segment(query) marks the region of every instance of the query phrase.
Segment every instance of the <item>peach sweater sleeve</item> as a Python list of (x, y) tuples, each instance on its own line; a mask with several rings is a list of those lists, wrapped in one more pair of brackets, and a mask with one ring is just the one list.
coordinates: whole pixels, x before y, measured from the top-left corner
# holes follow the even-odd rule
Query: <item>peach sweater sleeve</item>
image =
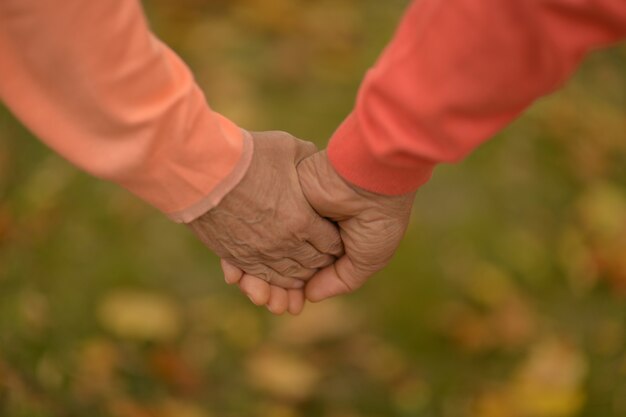
[(138, 0), (0, 0), (0, 99), (35, 135), (68, 160), (92, 174), (119, 184), (179, 222), (189, 222), (215, 205), (243, 176), (251, 158), (252, 142), (239, 128), (210, 109), (186, 65), (150, 32)]
[(332, 164), (345, 179), (365, 189), (384, 194), (400, 194), (415, 190), (428, 180), (434, 167), (439, 163), (459, 160), (510, 122), (536, 99), (553, 91), (563, 84), (588, 52), (626, 37), (626, 0), (416, 0), (410, 6), (393, 39), (375, 65), (367, 74), (359, 91), (356, 105), (353, 111), (331, 138), (328, 153)]

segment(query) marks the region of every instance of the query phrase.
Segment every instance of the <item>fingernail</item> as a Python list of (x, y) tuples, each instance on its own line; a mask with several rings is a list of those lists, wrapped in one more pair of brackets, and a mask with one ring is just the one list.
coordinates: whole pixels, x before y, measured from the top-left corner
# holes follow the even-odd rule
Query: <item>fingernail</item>
[(256, 304), (252, 296), (247, 294), (246, 295), (252, 303), (256, 305)]

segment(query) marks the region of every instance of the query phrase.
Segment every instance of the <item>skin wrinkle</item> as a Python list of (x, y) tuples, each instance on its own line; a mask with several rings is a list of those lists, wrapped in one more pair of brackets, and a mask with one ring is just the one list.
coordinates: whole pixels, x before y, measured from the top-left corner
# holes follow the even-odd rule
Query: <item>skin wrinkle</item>
[(273, 283), (284, 288), (301, 288), (304, 284), (302, 280), (291, 278), (287, 278), (283, 276), (277, 271), (271, 267), (268, 266), (261, 263), (244, 263), (235, 260), (234, 265), (247, 270), (248, 273), (260, 278), (268, 283)]
[[(322, 294), (322, 299), (339, 293), (350, 292), (359, 287), (375, 272), (383, 268), (391, 259), (407, 227), (414, 196), (414, 193), (401, 196), (384, 196), (359, 189), (347, 183), (332, 168), (324, 151), (309, 158), (299, 167), (300, 180), (308, 200), (318, 213), (338, 222), (345, 249), (344, 259), (340, 259), (331, 269), (336, 283), (334, 289), (324, 283), (316, 288), (329, 292)], [(315, 291), (317, 275), (307, 284), (307, 293)], [(320, 272), (318, 282), (321, 282), (324, 272)]]
[(335, 263), (331, 265), (338, 279), (345, 287), (346, 293), (349, 293), (355, 290), (357, 288), (354, 288), (350, 285), (348, 283), (346, 279), (345, 280), (337, 267), (336, 263)]
[(309, 278), (314, 275), (318, 268), (311, 268), (307, 267), (296, 260), (289, 257), (285, 257), (276, 263), (274, 269), (281, 275), (305, 280)]
[(277, 267), (276, 263), (274, 263), (271, 267), (267, 267), (276, 274), (280, 276), (284, 276), (288, 277), (293, 278), (299, 281), (304, 281), (312, 276), (313, 276), (316, 271), (309, 271), (307, 268), (299, 267), (301, 272), (307, 274), (306, 278), (299, 278), (292, 275), (285, 274), (280, 272), (276, 267)]
[[(326, 247), (319, 247), (316, 243), (309, 239), (307, 243), (316, 250), (320, 252), (329, 254), (330, 253), (336, 254), (336, 257), (343, 255), (344, 251), (343, 246), (343, 242), (335, 242)], [(334, 223), (335, 227), (338, 227), (338, 224)]]
[[(320, 268), (328, 266), (342, 253), (340, 236), (335, 225), (323, 219), (310, 207), (300, 187), (296, 166), (304, 158), (316, 152), (314, 144), (299, 140), (284, 132), (252, 133), (254, 150), (249, 168), (238, 185), (218, 205), (193, 222), (191, 228), (207, 246), (228, 262), (249, 274), (253, 274), (266, 281), (288, 288), (298, 288)], [(335, 251), (324, 252), (317, 249), (309, 241), (321, 242)], [(313, 264), (315, 268), (306, 267)]]
[[(335, 261), (337, 257), (327, 253), (334, 253), (340, 256), (343, 252), (342, 246), (333, 248), (317, 248), (309, 241), (305, 241), (302, 246), (293, 250), (292, 254), (298, 255), (300, 251), (306, 250), (307, 254), (300, 254), (301, 261), (299, 261), (292, 257), (289, 258), (295, 261), (298, 262), (304, 267), (315, 269), (321, 268)], [(315, 255), (316, 251), (325, 254), (321, 257)]]
[[(373, 193), (352, 186), (343, 180), (330, 164), (326, 152), (323, 151), (309, 157), (299, 165), (298, 171), (301, 187), (309, 203), (317, 213), (337, 223), (343, 243), (344, 254), (338, 256), (338, 260), (315, 274), (307, 283), (303, 291), (309, 301), (315, 302), (338, 295), (351, 292), (362, 286), (372, 275), (386, 266), (393, 256), (408, 225), (415, 192), (399, 196), (386, 196)], [(278, 294), (275, 283), (261, 283), (255, 287), (250, 284), (255, 276), (247, 276), (240, 286), (244, 292), (248, 289), (259, 290), (270, 294), (268, 302), (273, 306), (285, 301), (272, 299), (274, 293)]]

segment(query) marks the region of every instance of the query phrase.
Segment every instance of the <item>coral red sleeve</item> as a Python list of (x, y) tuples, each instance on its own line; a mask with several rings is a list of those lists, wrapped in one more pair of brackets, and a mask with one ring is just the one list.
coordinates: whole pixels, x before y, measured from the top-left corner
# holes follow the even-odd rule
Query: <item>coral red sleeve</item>
[(368, 190), (384, 194), (400, 194), (413, 191), (428, 180), (434, 167), (439, 163), (458, 161), (513, 120), (536, 99), (553, 91), (563, 84), (590, 50), (608, 45), (626, 37), (626, 0), (543, 0), (521, 1), (499, 0), (416, 0), (409, 7), (393, 39), (362, 83), (354, 110), (332, 137), (328, 149), (329, 158), (336, 169), (347, 181)]
[(234, 124), (211, 110), (188, 68), (175, 53), (153, 36), (148, 27), (139, 0), (1, 0), (0, 5), (0, 100), (38, 137), (68, 160), (92, 174), (119, 184), (178, 221), (189, 221), (215, 205), (243, 176), (251, 157), (251, 140)]

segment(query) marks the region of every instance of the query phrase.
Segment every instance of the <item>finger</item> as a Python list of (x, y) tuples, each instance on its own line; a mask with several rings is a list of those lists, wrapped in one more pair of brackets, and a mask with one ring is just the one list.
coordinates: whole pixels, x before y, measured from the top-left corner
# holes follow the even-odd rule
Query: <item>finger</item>
[(336, 263), (325, 268), (318, 272), (308, 283), (305, 289), (305, 293), (307, 300), (314, 302), (318, 302), (335, 296), (352, 292), (361, 286), (371, 274), (355, 267), (353, 263), (348, 256), (342, 256)]
[(294, 165), (296, 165), (308, 157), (318, 152), (317, 146), (311, 142), (302, 140), (298, 138), (292, 136), (296, 143), (296, 151), (294, 155)]
[(282, 315), (288, 309), (289, 305), (289, 299), (287, 290), (278, 286), (270, 285), (270, 293), (269, 300), (267, 303), (267, 307), (269, 311), (276, 315)]
[[(317, 272), (317, 268), (309, 268), (302, 265), (297, 259), (289, 257), (267, 262), (270, 267), (281, 275), (287, 277), (302, 280), (307, 280), (313, 276)], [(289, 251), (289, 256), (298, 256), (302, 250), (298, 249), (299, 250)], [(312, 256), (321, 255), (313, 248), (307, 244), (302, 246), (308, 246), (310, 250), (315, 253), (306, 256)]]
[(269, 301), (270, 295), (270, 284), (260, 278), (245, 273), (238, 284), (241, 291), (248, 296), (253, 303), (258, 306), (265, 305)]
[(336, 225), (326, 219), (316, 215), (315, 219), (311, 225), (308, 240), (311, 245), (318, 251), (322, 253), (331, 255), (337, 258), (341, 257), (344, 253), (344, 248), (339, 231)]
[(282, 275), (270, 267), (266, 265), (261, 265), (259, 274), (263, 276), (270, 284), (286, 289), (300, 289), (304, 287), (305, 283), (304, 281)]
[(288, 290), (288, 310), (290, 314), (295, 315), (299, 315), (302, 311), (304, 307), (304, 290)]
[(249, 274), (261, 279), (269, 283), (283, 288), (292, 289), (302, 288), (306, 283), (302, 280), (284, 276), (279, 273), (267, 265), (259, 263), (257, 264), (248, 264), (237, 262), (237, 266), (244, 270), (246, 274)]
[(325, 267), (335, 262), (336, 260), (335, 256), (321, 252), (309, 242), (302, 242), (302, 244), (295, 248), (289, 251), (290, 258), (296, 261), (303, 267), (314, 271), (311, 275), (301, 279), (308, 279), (315, 273), (317, 269)]
[(244, 274), (244, 271), (224, 259), (220, 259), (220, 263), (224, 276), (226, 283), (230, 285), (234, 284), (240, 281)]

